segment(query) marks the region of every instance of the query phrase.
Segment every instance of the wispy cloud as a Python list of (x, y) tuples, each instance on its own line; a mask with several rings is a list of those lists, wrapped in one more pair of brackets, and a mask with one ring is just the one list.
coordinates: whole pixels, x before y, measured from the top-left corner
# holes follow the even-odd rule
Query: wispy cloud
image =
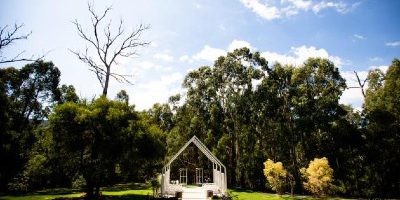
[(366, 39), (365, 36), (360, 35), (358, 34), (354, 34), (353, 37), (359, 40), (363, 40)]
[(345, 3), (342, 1), (337, 2), (331, 1), (322, 1), (320, 2), (315, 4), (312, 9), (317, 14), (321, 11), (325, 9), (329, 9), (330, 8), (335, 10), (340, 13), (345, 14), (352, 11), (358, 7), (361, 3), (362, 2), (357, 2), (353, 4), (350, 5)]
[(391, 42), (386, 42), (385, 45), (388, 46), (392, 47), (396, 47), (400, 46), (400, 41), (395, 41)]
[(172, 62), (174, 59), (174, 57), (168, 54), (162, 53), (156, 53), (153, 57), (153, 58), (167, 62)]
[(382, 58), (380, 57), (372, 57), (368, 59), (370, 60), (368, 61), (375, 62), (382, 61)]
[(272, 20), (296, 15), (303, 11), (305, 12), (311, 10), (316, 14), (318, 14), (323, 10), (329, 9), (333, 9), (342, 14), (345, 14), (353, 10), (359, 6), (362, 2), (357, 2), (353, 4), (348, 4), (341, 1), (324, 1), (315, 2), (311, 0), (290, 0), (270, 1), (266, 1), (262, 2), (259, 0), (240, 0), (243, 5), (257, 14), (261, 17), (267, 20)]

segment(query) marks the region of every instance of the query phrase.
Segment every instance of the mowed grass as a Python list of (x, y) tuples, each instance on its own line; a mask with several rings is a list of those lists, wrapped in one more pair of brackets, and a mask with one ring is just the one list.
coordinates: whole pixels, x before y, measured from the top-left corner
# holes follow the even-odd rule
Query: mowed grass
[(33, 194), (21, 196), (0, 196), (0, 200), (49, 200), (59, 198), (69, 198), (80, 197), (84, 194), (82, 193), (75, 193), (71, 194), (47, 194), (49, 195), (43, 194)]
[[(111, 187), (102, 188), (103, 199), (117, 200), (146, 200), (148, 195), (152, 195), (152, 191), (150, 187), (144, 184), (122, 184)], [(41, 191), (31, 194), (20, 196), (0, 196), (0, 200), (40, 200), (63, 199), (70, 199), (79, 200), (83, 198), (84, 193), (79, 191), (74, 191), (70, 189), (59, 189), (57, 190)], [(243, 190), (230, 189), (229, 192), (233, 200), (295, 200), (314, 199), (318, 199), (308, 196), (299, 196), (281, 195)], [(329, 199), (341, 200), (341, 198), (324, 198)]]
[[(115, 199), (134, 200), (145, 200), (147, 196), (152, 194), (151, 190), (125, 190), (123, 191), (103, 191), (102, 194), (104, 197), (104, 199)], [(79, 197), (83, 197), (84, 193), (72, 193), (74, 194), (52, 195), (40, 195), (32, 194), (34, 195), (14, 196), (0, 196), (0, 200), (42, 200), (63, 199), (84, 199)]]
[[(280, 195), (268, 193), (250, 191), (248, 190), (243, 190), (229, 189), (229, 192), (232, 198), (232, 199), (245, 200), (298, 200), (313, 199), (317, 199), (319, 198), (314, 198), (310, 196), (306, 196), (296, 195), (293, 196), (289, 195)], [(323, 198), (325, 199), (342, 200), (342, 198)]]
[[(145, 184), (140, 184), (135, 183), (131, 184), (121, 184), (109, 187), (102, 188), (101, 192), (103, 196), (103, 199), (108, 199), (115, 200), (113, 199), (134, 200), (145, 200), (148, 195), (152, 195), (152, 191), (150, 187)], [(4, 196), (0, 196), (0, 200), (41, 200), (64, 199), (70, 199), (77, 200), (83, 199), (84, 192), (78, 191), (74, 191), (70, 189), (58, 189), (54, 190), (49, 190), (39, 191), (32, 194), (23, 195), (19, 196), (10, 196), (12, 195)]]

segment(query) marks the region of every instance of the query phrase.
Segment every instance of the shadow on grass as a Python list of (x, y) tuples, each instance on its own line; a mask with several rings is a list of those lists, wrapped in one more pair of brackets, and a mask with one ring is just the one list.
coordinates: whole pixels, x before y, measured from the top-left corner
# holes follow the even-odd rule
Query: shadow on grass
[(84, 191), (81, 189), (62, 188), (56, 188), (54, 189), (48, 189), (37, 191), (30, 193), (27, 194), (32, 195), (62, 195), (74, 193), (79, 193)]
[[(100, 199), (98, 200), (148, 200), (149, 198), (149, 196), (147, 195), (141, 195), (134, 194), (130, 195), (116, 195), (110, 196), (108, 195), (100, 197)], [(83, 200), (86, 198), (82, 197), (76, 197), (66, 198), (62, 197), (60, 198), (56, 198), (52, 200)]]
[[(134, 194), (130, 195), (107, 195), (100, 197), (100, 199), (98, 200), (177, 200), (177, 198), (154, 198), (148, 195), (143, 195)], [(56, 198), (52, 200), (84, 200), (84, 197), (76, 197), (72, 198)]]
[(143, 183), (130, 183), (128, 184), (117, 184), (112, 186), (106, 187), (102, 187), (102, 191), (116, 191), (133, 190), (142, 190), (149, 189), (149, 186), (147, 184)]

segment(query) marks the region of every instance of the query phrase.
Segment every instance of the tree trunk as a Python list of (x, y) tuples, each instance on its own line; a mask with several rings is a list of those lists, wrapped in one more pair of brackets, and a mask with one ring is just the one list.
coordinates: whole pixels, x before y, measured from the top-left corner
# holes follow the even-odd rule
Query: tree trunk
[(107, 66), (107, 71), (106, 78), (103, 90), (103, 96), (107, 97), (105, 96), (107, 96), (109, 81), (110, 73), (110, 68), (111, 67)]
[(98, 199), (100, 196), (100, 188), (101, 187), (97, 186), (95, 188), (95, 194), (94, 194), (96, 199)]
[(86, 190), (86, 195), (85, 199), (90, 200), (94, 199), (94, 188), (90, 181), (87, 181)]

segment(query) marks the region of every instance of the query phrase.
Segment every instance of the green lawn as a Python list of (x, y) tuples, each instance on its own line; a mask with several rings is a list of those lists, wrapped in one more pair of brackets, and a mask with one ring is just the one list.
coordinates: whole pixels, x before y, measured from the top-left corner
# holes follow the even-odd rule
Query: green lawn
[(83, 195), (83, 193), (75, 193), (71, 194), (34, 194), (22, 196), (0, 196), (0, 200), (49, 200), (57, 198), (65, 197), (66, 198), (79, 197)]
[[(115, 200), (119, 199), (128, 200), (142, 200), (146, 199), (147, 195), (152, 195), (152, 191), (147, 185), (143, 184), (137, 184), (124, 184), (116, 185), (112, 187), (108, 187), (102, 188), (102, 194), (105, 198), (103, 199), (108, 199)], [(80, 199), (85, 193), (78, 191), (74, 191), (70, 189), (58, 189), (54, 190), (49, 190), (39, 191), (31, 194), (20, 196), (0, 196), (0, 200), (44, 200), (59, 199), (63, 198), (68, 199)]]
[[(316, 199), (318, 198), (313, 198), (309, 196), (301, 196), (297, 195), (293, 196), (287, 195), (280, 195), (268, 193), (256, 192), (245, 190), (240, 190), (230, 189), (229, 191), (234, 200), (236, 199), (241, 200), (291, 200), (312, 199)], [(330, 199), (341, 200), (341, 198), (328, 198)]]
[[(102, 188), (102, 194), (105, 198), (103, 199), (118, 200), (145, 200), (147, 196), (152, 194), (151, 189), (147, 186), (143, 184), (123, 184), (110, 187)], [(22, 196), (0, 196), (0, 200), (49, 200), (58, 198), (75, 199), (79, 199), (83, 194), (82, 192), (70, 190), (71, 189), (59, 189), (57, 190), (52, 190), (38, 191), (38, 192)], [(229, 191), (234, 200), (291, 200), (314, 199), (308, 196), (301, 196), (279, 195), (267, 193), (256, 192), (245, 190), (240, 190), (230, 189)], [(339, 198), (330, 198), (333, 199), (339, 200)]]

